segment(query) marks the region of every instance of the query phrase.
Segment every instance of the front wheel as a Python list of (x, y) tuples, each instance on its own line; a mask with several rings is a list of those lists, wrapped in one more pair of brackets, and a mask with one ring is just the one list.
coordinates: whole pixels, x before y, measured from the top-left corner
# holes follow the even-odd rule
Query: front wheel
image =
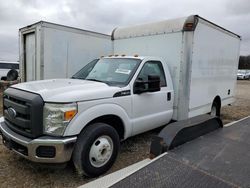
[(99, 176), (109, 170), (115, 161), (119, 151), (120, 143), (119, 136), (115, 129), (107, 124), (103, 123), (94, 123), (81, 132), (79, 136), (73, 152), (73, 162), (79, 174), (85, 174), (86, 176), (93, 177)]

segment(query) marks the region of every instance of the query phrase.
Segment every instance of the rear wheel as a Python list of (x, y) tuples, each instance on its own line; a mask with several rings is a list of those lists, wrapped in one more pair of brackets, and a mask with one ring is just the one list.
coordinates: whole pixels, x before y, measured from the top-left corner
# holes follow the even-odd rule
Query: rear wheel
[(214, 101), (212, 106), (211, 109), (210, 115), (213, 116), (221, 117), (220, 116), (220, 105), (215, 101)]
[(118, 154), (119, 149), (120, 145), (120, 142), (118, 134), (115, 129), (107, 124), (103, 123), (94, 123), (86, 128), (79, 136), (73, 152), (73, 162), (79, 174), (85, 174), (86, 176), (93, 177), (99, 176), (109, 170), (115, 161)]

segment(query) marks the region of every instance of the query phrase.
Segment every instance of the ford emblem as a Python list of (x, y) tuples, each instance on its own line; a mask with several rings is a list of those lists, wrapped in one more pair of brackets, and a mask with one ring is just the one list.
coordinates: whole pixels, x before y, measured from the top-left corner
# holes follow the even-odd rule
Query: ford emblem
[(16, 109), (14, 109), (11, 107), (10, 106), (7, 110), (10, 117), (13, 119), (15, 118), (17, 114), (15, 110)]

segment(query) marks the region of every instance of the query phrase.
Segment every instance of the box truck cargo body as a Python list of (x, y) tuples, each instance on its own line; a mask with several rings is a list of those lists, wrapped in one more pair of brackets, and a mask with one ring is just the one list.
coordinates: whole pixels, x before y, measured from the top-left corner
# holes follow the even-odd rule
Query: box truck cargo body
[(187, 17), (154, 23), (124, 28), (119, 28), (114, 30), (112, 36), (114, 48), (114, 54), (138, 54), (142, 56), (154, 56), (163, 58), (169, 67), (173, 83), (175, 95), (174, 108), (174, 115), (172, 119), (179, 120), (209, 112), (213, 101), (218, 96), (222, 106), (232, 103), (235, 90), (236, 79), (240, 45), (240, 37), (229, 31), (198, 16)]
[(22, 81), (29, 81), (46, 79), (57, 78), (67, 78), (72, 76), (76, 72), (90, 61), (101, 56), (110, 54), (112, 50), (111, 40), (109, 35), (102, 34), (98, 33), (65, 26), (42, 21), (20, 29), (19, 32), (20, 56), (20, 70)]

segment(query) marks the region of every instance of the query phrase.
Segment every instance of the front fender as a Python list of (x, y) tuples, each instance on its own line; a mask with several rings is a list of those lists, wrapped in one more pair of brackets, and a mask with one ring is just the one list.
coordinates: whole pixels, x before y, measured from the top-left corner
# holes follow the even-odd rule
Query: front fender
[(87, 124), (93, 120), (99, 117), (106, 115), (114, 115), (118, 116), (122, 120), (124, 127), (124, 137), (125, 139), (130, 136), (131, 136), (132, 132), (132, 125), (131, 121), (126, 112), (123, 108), (118, 105), (114, 104), (100, 104), (89, 108), (86, 110), (77, 114), (69, 124), (65, 131), (64, 136), (67, 136), (78, 135)]

